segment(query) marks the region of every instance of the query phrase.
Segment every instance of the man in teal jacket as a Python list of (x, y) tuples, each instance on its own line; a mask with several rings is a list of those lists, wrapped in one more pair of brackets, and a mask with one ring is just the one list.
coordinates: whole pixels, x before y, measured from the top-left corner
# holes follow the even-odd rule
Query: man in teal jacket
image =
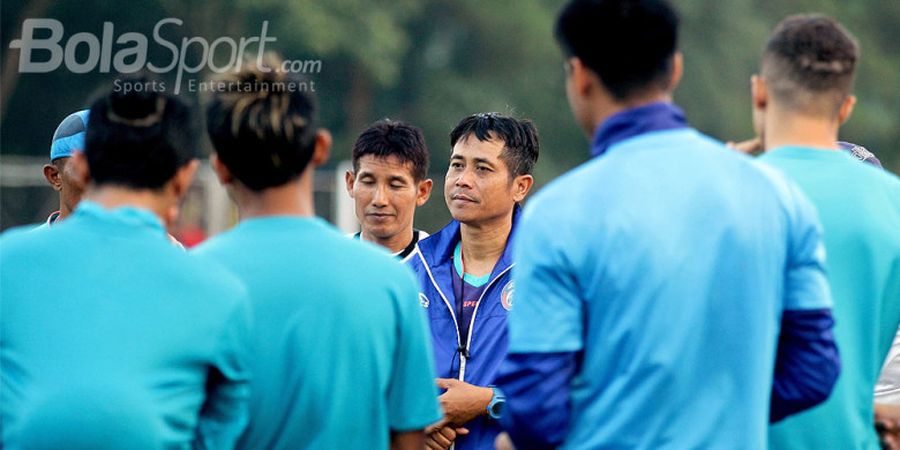
[[(134, 448), (231, 448), (247, 421), (249, 318), (244, 288), (238, 280), (216, 264), (202, 264), (168, 242), (163, 220), (187, 192), (198, 164), (195, 158), (196, 137), (189, 108), (175, 97), (149, 92), (125, 94), (113, 91), (93, 104), (84, 152), (75, 152), (68, 163), (88, 190), (72, 216), (50, 229), (16, 229), (0, 237), (0, 336), (2, 439), (4, 448), (80, 448), (103, 449)], [(47, 279), (63, 274), (66, 281), (62, 286)]]
[(839, 127), (849, 118), (855, 102), (852, 92), (852, 83), (859, 53), (855, 39), (833, 19), (818, 14), (788, 17), (778, 25), (770, 37), (763, 56), (760, 74), (752, 80), (754, 117), (758, 135), (763, 137), (766, 151), (760, 159), (790, 175), (816, 207), (822, 221), (827, 258), (826, 268), (832, 287), (836, 326), (834, 332), (841, 354), (843, 369), (831, 397), (821, 405), (792, 417), (770, 428), (771, 447), (780, 449), (807, 448), (878, 449), (878, 445), (873, 418), (873, 392), (881, 367), (900, 321), (900, 180), (890, 173), (859, 161), (836, 144)]

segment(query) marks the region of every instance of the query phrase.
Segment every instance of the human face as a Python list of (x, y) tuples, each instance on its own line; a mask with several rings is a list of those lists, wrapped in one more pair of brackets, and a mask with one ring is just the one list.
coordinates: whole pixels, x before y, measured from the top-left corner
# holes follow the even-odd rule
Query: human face
[(71, 157), (62, 157), (53, 161), (49, 166), (45, 167), (45, 175), (53, 188), (59, 192), (61, 204), (61, 211), (67, 213), (74, 210), (83, 195), (84, 189), (84, 185), (79, 179), (74, 169), (74, 164), (69, 164)]
[(410, 240), (413, 227), (415, 208), (424, 204), (430, 195), (432, 181), (426, 180), (416, 181), (413, 176), (413, 163), (409, 161), (402, 163), (396, 156), (378, 157), (374, 155), (365, 155), (358, 160), (358, 169), (355, 174), (348, 171), (345, 177), (349, 194), (354, 199), (356, 216), (361, 225), (363, 238), (390, 247), (389, 243), (400, 240), (395, 244), (405, 246)]
[(446, 202), (453, 218), (464, 224), (475, 226), (510, 217), (515, 203), (523, 199), (527, 188), (523, 192), (517, 188), (518, 183), (510, 178), (510, 174), (506, 164), (499, 158), (505, 146), (502, 140), (494, 138), (487, 141), (481, 141), (470, 135), (459, 140), (453, 148), (449, 167), (445, 179), (444, 193)]

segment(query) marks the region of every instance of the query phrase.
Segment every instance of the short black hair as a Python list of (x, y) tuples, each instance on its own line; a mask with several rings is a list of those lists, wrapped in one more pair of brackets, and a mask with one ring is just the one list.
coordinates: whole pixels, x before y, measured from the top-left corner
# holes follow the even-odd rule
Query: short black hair
[(226, 88), (215, 93), (207, 108), (207, 130), (219, 159), (243, 185), (254, 191), (282, 185), (299, 177), (308, 166), (314, 152), (317, 130), (317, 102), (314, 94), (306, 89), (296, 89), (307, 85), (307, 81), (298, 74), (280, 71), (282, 61), (273, 55), (267, 55), (263, 65), (258, 66), (255, 61), (246, 63), (239, 72), (220, 79)]
[(618, 100), (625, 100), (650, 88), (667, 89), (673, 68), (672, 58), (676, 50), (679, 19), (673, 8), (665, 0), (572, 0), (560, 12), (555, 27), (555, 35), (566, 57), (577, 57), (599, 77), (605, 87)]
[[(123, 89), (115, 87), (94, 102), (91, 108), (85, 139), (85, 153), (92, 181), (98, 185), (111, 184), (134, 189), (147, 189), (158, 190), (173, 178), (179, 168), (187, 164), (197, 156), (198, 129), (192, 109), (177, 97), (151, 89), (127, 92)], [(126, 77), (127, 84), (149, 85), (147, 76)]]
[(846, 96), (850, 95), (859, 51), (855, 38), (837, 22), (831, 18), (820, 14), (792, 15), (778, 24), (767, 42), (763, 57), (762, 73), (772, 94), (791, 108), (831, 115), (837, 114), (841, 104)]
[(372, 155), (378, 158), (386, 158), (394, 155), (403, 164), (410, 162), (413, 167), (412, 175), (415, 181), (420, 181), (426, 178), (428, 173), (429, 155), (424, 136), (421, 129), (404, 122), (385, 119), (372, 124), (360, 134), (353, 146), (352, 155), (352, 162), (354, 173), (359, 170), (359, 159), (366, 155)]
[(495, 138), (503, 141), (504, 148), (500, 155), (500, 159), (506, 164), (512, 178), (520, 175), (531, 174), (534, 166), (538, 159), (540, 147), (538, 133), (532, 121), (525, 119), (519, 119), (494, 112), (490, 113), (480, 113), (463, 118), (450, 133), (450, 141), (451, 149), (459, 141), (473, 135), (480, 141), (484, 142)]

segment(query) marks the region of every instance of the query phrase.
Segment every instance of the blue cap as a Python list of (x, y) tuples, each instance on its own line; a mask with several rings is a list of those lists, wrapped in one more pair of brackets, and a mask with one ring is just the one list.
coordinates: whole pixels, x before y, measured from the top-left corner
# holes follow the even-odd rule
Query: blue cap
[(53, 136), (50, 153), (50, 157), (51, 161), (59, 158), (71, 156), (74, 151), (84, 151), (85, 134), (88, 121), (89, 110), (82, 110), (69, 115), (63, 120), (57, 128)]
[(868, 163), (877, 167), (882, 168), (881, 163), (875, 155), (864, 147), (853, 143), (838, 141), (837, 144), (841, 149), (848, 152), (856, 159)]

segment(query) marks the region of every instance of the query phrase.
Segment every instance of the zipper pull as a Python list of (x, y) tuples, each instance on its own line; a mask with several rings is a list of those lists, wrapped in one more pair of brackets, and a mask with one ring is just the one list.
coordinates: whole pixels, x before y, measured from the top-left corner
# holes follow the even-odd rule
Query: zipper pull
[(462, 356), (468, 359), (470, 356), (469, 349), (464, 346), (460, 345), (457, 350)]

